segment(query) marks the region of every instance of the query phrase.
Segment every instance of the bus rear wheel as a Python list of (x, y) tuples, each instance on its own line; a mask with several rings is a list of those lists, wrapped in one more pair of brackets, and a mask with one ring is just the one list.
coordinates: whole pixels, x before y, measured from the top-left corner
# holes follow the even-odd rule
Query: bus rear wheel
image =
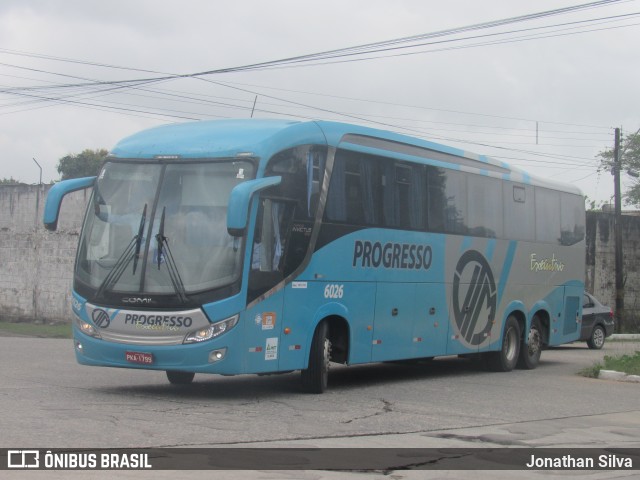
[(505, 322), (502, 345), (499, 351), (486, 353), (486, 360), (488, 369), (492, 371), (501, 372), (507, 372), (514, 369), (518, 361), (520, 345), (520, 329), (517, 321), (515, 317), (509, 316)]
[(543, 343), (542, 336), (541, 324), (538, 317), (534, 316), (532, 320), (526, 344), (523, 336), (517, 366), (522, 369), (534, 369), (538, 366), (542, 350)]
[(318, 325), (314, 333), (310, 350), (308, 368), (301, 371), (301, 377), (303, 389), (310, 393), (322, 393), (326, 390), (328, 383), (328, 378), (331, 350), (331, 343), (328, 337), (328, 323), (325, 321)]
[(181, 385), (190, 384), (193, 380), (195, 374), (194, 372), (176, 371), (166, 371), (167, 378), (171, 384)]

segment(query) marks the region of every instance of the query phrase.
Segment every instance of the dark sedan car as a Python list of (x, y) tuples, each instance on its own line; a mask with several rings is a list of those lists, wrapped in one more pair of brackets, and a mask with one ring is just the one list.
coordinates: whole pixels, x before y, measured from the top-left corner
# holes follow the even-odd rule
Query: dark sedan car
[(610, 336), (614, 330), (614, 318), (612, 309), (603, 305), (594, 297), (590, 294), (585, 292), (583, 299), (583, 310), (581, 336), (580, 341), (586, 341), (590, 349), (601, 349), (605, 342), (605, 338)]

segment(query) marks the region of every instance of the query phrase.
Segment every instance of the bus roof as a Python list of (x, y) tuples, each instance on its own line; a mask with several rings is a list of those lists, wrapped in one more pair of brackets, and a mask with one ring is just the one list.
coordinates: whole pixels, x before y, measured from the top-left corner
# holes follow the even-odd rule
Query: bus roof
[[(345, 123), (326, 121), (306, 121), (251, 119), (232, 119), (179, 123), (152, 128), (139, 132), (120, 141), (111, 152), (112, 157), (131, 159), (175, 158), (184, 159), (252, 156), (267, 159), (279, 151), (305, 144), (324, 144), (335, 147), (339, 146), (382, 155), (391, 151), (405, 159), (426, 163), (436, 164), (448, 168), (479, 170), (480, 175), (499, 172), (499, 176), (504, 179), (580, 194), (580, 190), (574, 186), (532, 176), (520, 169), (484, 155), (479, 155), (452, 147), (397, 133)], [(258, 174), (262, 173), (264, 165), (260, 166)]]

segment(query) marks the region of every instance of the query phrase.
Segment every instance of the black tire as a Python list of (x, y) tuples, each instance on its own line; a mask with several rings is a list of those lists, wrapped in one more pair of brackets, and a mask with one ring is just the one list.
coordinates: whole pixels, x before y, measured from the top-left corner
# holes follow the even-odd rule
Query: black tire
[(534, 316), (532, 320), (526, 344), (525, 342), (524, 334), (521, 343), (517, 367), (521, 369), (534, 369), (538, 366), (543, 346), (543, 336), (540, 322), (538, 317)]
[(180, 385), (184, 385), (189, 384), (193, 381), (195, 374), (194, 372), (176, 371), (166, 371), (167, 378), (171, 384)]
[(488, 370), (499, 372), (507, 372), (514, 369), (518, 361), (520, 346), (520, 329), (515, 317), (509, 316), (505, 322), (502, 345), (500, 350), (496, 352), (490, 352), (486, 353), (486, 362)]
[(587, 344), (590, 349), (600, 349), (604, 346), (606, 335), (604, 328), (600, 325), (596, 325), (593, 329), (590, 337), (587, 341)]
[(303, 389), (307, 392), (312, 393), (322, 393), (327, 389), (331, 349), (331, 344), (328, 338), (328, 326), (327, 322), (322, 322), (317, 326), (311, 343), (308, 368), (301, 371), (301, 377)]

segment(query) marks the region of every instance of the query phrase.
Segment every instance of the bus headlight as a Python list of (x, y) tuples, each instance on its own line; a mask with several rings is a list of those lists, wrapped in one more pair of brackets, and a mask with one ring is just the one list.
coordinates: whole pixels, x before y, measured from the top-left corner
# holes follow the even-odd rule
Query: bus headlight
[(215, 338), (223, 334), (232, 328), (238, 323), (239, 315), (234, 316), (212, 324), (210, 326), (199, 329), (188, 334), (182, 343), (197, 343)]
[(89, 336), (99, 339), (101, 339), (100, 335), (96, 328), (91, 324), (83, 320), (76, 316), (75, 321), (76, 325), (81, 332)]

